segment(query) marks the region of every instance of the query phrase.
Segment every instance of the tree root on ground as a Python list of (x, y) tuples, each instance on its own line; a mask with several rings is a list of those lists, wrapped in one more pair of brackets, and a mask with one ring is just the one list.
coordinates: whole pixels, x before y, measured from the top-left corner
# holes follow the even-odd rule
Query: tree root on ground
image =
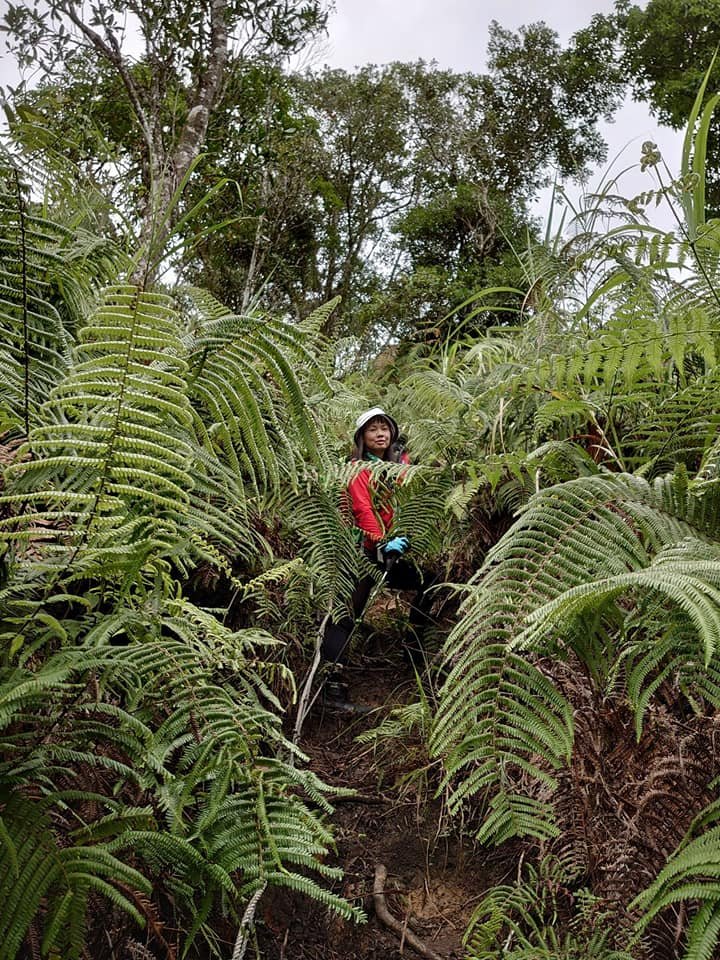
[(444, 960), (441, 956), (428, 946), (402, 923), (389, 912), (385, 899), (384, 890), (387, 874), (387, 868), (382, 864), (376, 864), (373, 889), (373, 898), (375, 913), (379, 921), (388, 928), (399, 935), (402, 943), (409, 945), (414, 951), (430, 960)]

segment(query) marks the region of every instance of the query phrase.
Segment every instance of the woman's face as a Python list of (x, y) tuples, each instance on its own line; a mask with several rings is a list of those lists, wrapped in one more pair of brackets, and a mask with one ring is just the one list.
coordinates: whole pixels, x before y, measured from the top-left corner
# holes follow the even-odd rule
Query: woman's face
[(376, 418), (369, 423), (363, 430), (363, 435), (364, 447), (368, 452), (377, 456), (383, 458), (391, 443), (391, 430), (387, 421), (382, 418)]

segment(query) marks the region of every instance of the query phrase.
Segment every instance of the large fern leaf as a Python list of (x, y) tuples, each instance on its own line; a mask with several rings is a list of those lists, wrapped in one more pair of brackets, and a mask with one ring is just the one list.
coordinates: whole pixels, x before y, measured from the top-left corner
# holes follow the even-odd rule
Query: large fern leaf
[[(572, 743), (571, 707), (533, 662), (533, 652), (550, 652), (560, 636), (580, 659), (587, 661), (595, 655), (582, 615), (623, 593), (658, 594), (676, 604), (693, 626), (699, 642), (689, 654), (688, 665), (699, 657), (708, 663), (713, 659), (720, 630), (720, 564), (715, 556), (698, 557), (693, 542), (711, 543), (718, 535), (718, 501), (715, 489), (695, 496), (682, 475), (649, 483), (636, 477), (588, 477), (548, 489), (533, 497), (527, 510), (490, 554), (470, 588), (462, 619), (449, 637), (446, 650), (451, 663), (432, 736), (433, 751), (444, 758), (455, 805), (481, 790), (504, 789), (517, 778), (517, 769), (551, 783), (548, 772), (568, 758)], [(493, 817), (499, 837), (507, 835), (507, 819)]]

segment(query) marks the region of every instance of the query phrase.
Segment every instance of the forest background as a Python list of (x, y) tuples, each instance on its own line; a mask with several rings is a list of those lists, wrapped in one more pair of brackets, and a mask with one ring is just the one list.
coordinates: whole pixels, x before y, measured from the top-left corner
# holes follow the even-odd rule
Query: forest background
[[(318, 944), (303, 925), (291, 947), (302, 956), (394, 956), (399, 948), (331, 925), (329, 914), (364, 924), (368, 897), (347, 881), (338, 809), (353, 799), (319, 759), (325, 747), (303, 732), (298, 690), (314, 663), (321, 619), (342, 610), (363, 564), (338, 505), (354, 466), (345, 463), (348, 426), (360, 410), (381, 401), (406, 425), (414, 462), (397, 487), (397, 527), (443, 582), (425, 670), (342, 750), (372, 744), (374, 773), (396, 799), (409, 795), (471, 870), (475, 888), (444, 933), (444, 954), (477, 957), (714, 957), (720, 930), (717, 721), (720, 606), (717, 407), (718, 259), (717, 7), (707, 0), (620, 1), (563, 39), (541, 21), (514, 29), (492, 22), (483, 71), (457, 72), (422, 60), (344, 69), (298, 69), (327, 29), (329, 10), (322, 2), (215, 0), (207, 4), (51, 1), (7, 6), (2, 24), (8, 49), (34, 81), (7, 90), (0, 202), (2, 362), (0, 380), (2, 584), (0, 957), (284, 956), (291, 926), (277, 927), (285, 896), (312, 903), (325, 934)], [(600, 130), (631, 93), (683, 136), (676, 170), (648, 140), (639, 152), (646, 188), (623, 196), (622, 179), (604, 178), (593, 193), (564, 191), (607, 159)], [(438, 953), (406, 925), (400, 939), (428, 957)], [(378, 633), (401, 637), (405, 620), (397, 611)], [(551, 210), (543, 223), (532, 212), (543, 190)], [(393, 483), (398, 469), (380, 465), (377, 483)], [(380, 656), (395, 671), (393, 643)]]

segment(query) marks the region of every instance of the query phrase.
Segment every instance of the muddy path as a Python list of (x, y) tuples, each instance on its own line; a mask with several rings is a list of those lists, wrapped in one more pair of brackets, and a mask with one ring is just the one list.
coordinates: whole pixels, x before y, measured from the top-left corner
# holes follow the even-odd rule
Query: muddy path
[[(372, 714), (359, 716), (325, 710), (319, 700), (305, 722), (300, 746), (309, 757), (309, 766), (329, 785), (356, 790), (357, 796), (337, 801), (333, 818), (338, 853), (331, 863), (341, 866), (345, 875), (334, 890), (364, 909), (369, 921), (360, 925), (346, 922), (305, 898), (280, 890), (264, 901), (255, 921), (262, 960), (380, 960), (423, 955), (411, 946), (412, 934), (428, 948), (425, 955), (457, 960), (463, 956), (462, 938), (472, 911), (487, 888), (507, 877), (512, 866), (479, 850), (461, 836), (461, 825), (449, 818), (442, 798), (435, 797), (439, 770), (428, 762), (420, 735), (363, 743), (362, 737), (394, 709), (419, 700), (417, 681), (395, 641), (374, 641), (353, 653), (347, 676), (352, 701), (374, 707)], [(399, 925), (394, 931), (381, 921), (374, 908), (373, 885), (379, 863), (388, 870), (384, 888), (386, 908)]]

